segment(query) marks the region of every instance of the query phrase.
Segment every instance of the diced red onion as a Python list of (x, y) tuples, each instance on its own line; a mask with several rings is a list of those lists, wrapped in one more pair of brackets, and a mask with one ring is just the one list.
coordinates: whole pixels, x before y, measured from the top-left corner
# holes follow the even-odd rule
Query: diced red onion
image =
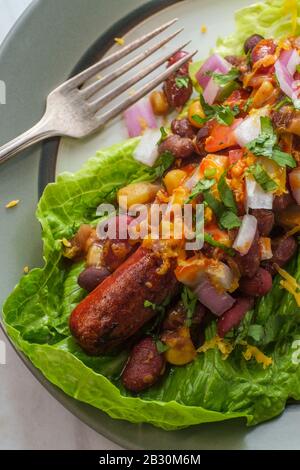
[(288, 50), (283, 50), (280, 55), (279, 59), (281, 63), (287, 70), (290, 74), (293, 77), (296, 71), (297, 67), (300, 63), (300, 57), (298, 53), (295, 49), (292, 49)]
[(247, 118), (234, 130), (234, 134), (237, 142), (241, 147), (244, 147), (253, 140), (257, 138), (261, 132), (260, 114), (256, 114)]
[(275, 63), (275, 73), (277, 78), (280, 85), (281, 90), (289, 97), (294, 101), (298, 98), (298, 93), (294, 91), (297, 87), (293, 77), (295, 73), (297, 65), (300, 65), (300, 57), (298, 53), (294, 50), (290, 51), (285, 51), (281, 52), (279, 59)]
[(156, 120), (149, 98), (144, 98), (133, 105), (124, 112), (124, 116), (129, 137), (135, 137), (141, 135), (145, 128), (154, 129), (158, 127)]
[(289, 180), (291, 189), (293, 196), (299, 206), (300, 204), (300, 167), (293, 169), (289, 174)]
[(207, 72), (214, 72), (226, 74), (232, 67), (232, 65), (220, 56), (217, 54), (213, 54), (204, 62), (195, 76), (198, 82), (202, 88), (205, 88), (210, 80), (210, 78)]
[(266, 192), (260, 186), (254, 179), (250, 177), (246, 177), (246, 211), (250, 208), (255, 209), (272, 209), (273, 205), (273, 199), (274, 197), (272, 193)]
[(160, 130), (149, 129), (144, 132), (139, 143), (133, 153), (133, 157), (138, 161), (148, 166), (152, 167), (155, 163), (158, 157), (158, 146), (157, 144), (161, 136)]
[(205, 276), (194, 290), (194, 292), (198, 298), (201, 303), (208, 308), (211, 312), (217, 316), (221, 316), (224, 312), (231, 308), (235, 302), (235, 299), (226, 292), (222, 293), (217, 290), (210, 282)]
[(203, 94), (204, 100), (210, 105), (212, 105), (214, 103), (215, 99), (217, 96), (220, 89), (220, 88), (215, 82), (213, 78), (210, 78), (209, 82), (208, 83), (204, 89)]
[(242, 223), (240, 227), (236, 238), (233, 244), (233, 248), (238, 251), (242, 255), (246, 255), (248, 252), (251, 246), (255, 236), (257, 228), (257, 219), (253, 215), (247, 214), (242, 218)]
[(208, 76), (208, 72), (219, 73), (226, 74), (232, 67), (232, 65), (220, 56), (217, 54), (212, 54), (203, 64), (195, 75), (198, 82), (203, 89), (203, 96), (206, 102), (211, 105), (214, 101), (219, 92), (220, 88), (215, 82), (212, 77)]

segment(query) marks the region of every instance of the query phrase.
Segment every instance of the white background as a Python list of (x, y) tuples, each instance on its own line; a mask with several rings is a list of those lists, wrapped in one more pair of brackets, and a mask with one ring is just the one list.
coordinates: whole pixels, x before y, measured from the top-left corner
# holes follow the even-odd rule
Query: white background
[[(110, 450), (119, 448), (83, 424), (60, 405), (37, 381), (25, 367), (11, 347), (7, 346), (7, 365), (0, 365), (0, 449), (105, 449)], [(14, 23), (28, 5), (31, 0), (0, 0), (0, 44)], [(0, 331), (0, 341), (5, 339)]]

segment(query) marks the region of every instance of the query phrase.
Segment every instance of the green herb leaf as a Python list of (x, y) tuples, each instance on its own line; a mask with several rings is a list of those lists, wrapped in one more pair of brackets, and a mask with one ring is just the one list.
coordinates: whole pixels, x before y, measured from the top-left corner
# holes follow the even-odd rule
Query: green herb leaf
[(292, 100), (288, 97), (287, 96), (285, 97), (276, 104), (273, 109), (276, 111), (277, 111), (287, 104), (292, 104)]
[(225, 211), (219, 219), (219, 222), (222, 227), (227, 230), (229, 230), (235, 228), (240, 227), (241, 223), (241, 221), (237, 215), (234, 212), (230, 211)]
[(212, 195), (212, 193), (208, 191), (206, 191), (202, 194), (204, 194), (204, 199), (207, 204), (212, 210), (218, 219), (219, 218), (222, 216), (222, 215), (224, 211), (224, 205)]
[(254, 178), (264, 191), (269, 192), (275, 191), (278, 187), (278, 185), (269, 175), (262, 165), (258, 163), (255, 164), (250, 166), (248, 169), (247, 173), (248, 173), (252, 174)]
[(282, 151), (277, 144), (277, 136), (273, 128), (271, 121), (269, 117), (260, 117), (261, 125), (261, 134), (255, 139), (245, 146), (254, 154), (258, 156), (263, 156), (275, 161), (275, 162), (284, 167), (287, 166), (294, 168), (297, 165), (291, 154)]
[(160, 340), (156, 340), (155, 342), (156, 346), (156, 348), (159, 354), (163, 353), (169, 349), (169, 346), (164, 343)]
[(214, 247), (220, 248), (221, 249), (229, 255), (232, 256), (234, 256), (235, 252), (233, 249), (214, 239), (209, 233), (205, 233), (204, 236), (204, 241)]
[(160, 156), (157, 161), (155, 168), (154, 167), (156, 177), (158, 178), (162, 177), (165, 172), (174, 162), (175, 158), (171, 152), (167, 151), (160, 155)]
[(193, 122), (194, 120), (197, 124), (201, 125), (205, 124), (208, 120), (207, 118), (202, 118), (198, 115), (192, 115)]
[(223, 86), (239, 78), (240, 74), (239, 70), (236, 68), (232, 67), (228, 73), (226, 74), (208, 71), (206, 74), (212, 77), (214, 82), (219, 86)]
[(300, 72), (300, 65), (299, 63), (296, 67), (296, 70), (299, 74)]
[(254, 341), (259, 342), (263, 339), (265, 332), (264, 334), (264, 329), (262, 325), (257, 324), (253, 324), (249, 326), (248, 331), (247, 333), (249, 337), (251, 337)]
[(216, 183), (214, 179), (205, 179), (201, 180), (196, 184), (191, 193), (185, 202), (185, 204), (187, 204), (197, 197), (197, 196), (210, 188)]
[[(205, 119), (200, 118), (195, 120), (197, 123), (202, 124), (210, 120), (215, 119), (222, 125), (230, 126), (233, 122), (235, 117), (240, 111), (238, 106), (236, 105), (232, 108), (227, 105), (210, 105), (206, 103), (202, 95), (200, 95), (200, 101), (201, 105), (206, 117)], [(194, 119), (194, 115), (193, 118)]]
[(198, 299), (197, 297), (188, 287), (184, 286), (181, 297), (184, 307), (185, 308), (187, 313), (186, 316), (186, 320), (185, 322), (186, 326), (190, 327), (192, 322), (192, 319), (194, 315)]
[(176, 77), (175, 82), (177, 87), (180, 88), (188, 88), (189, 86), (190, 80), (188, 76), (184, 77)]
[(273, 153), (272, 158), (278, 165), (283, 167), (287, 166), (292, 168), (296, 168), (296, 163), (292, 155), (285, 152), (281, 151), (279, 147), (276, 146), (273, 150)]
[(232, 191), (230, 188), (227, 183), (226, 178), (227, 171), (225, 171), (221, 176), (218, 183), (218, 189), (220, 197), (225, 207), (230, 210), (234, 213), (237, 214), (237, 208), (234, 196)]
[(168, 134), (164, 127), (160, 127), (161, 136), (159, 142), (158, 140), (158, 145), (164, 141), (168, 136)]
[(248, 98), (243, 108), (244, 113), (245, 112), (249, 112), (248, 111), (251, 106), (253, 102), (253, 98), (249, 97), (251, 98)]

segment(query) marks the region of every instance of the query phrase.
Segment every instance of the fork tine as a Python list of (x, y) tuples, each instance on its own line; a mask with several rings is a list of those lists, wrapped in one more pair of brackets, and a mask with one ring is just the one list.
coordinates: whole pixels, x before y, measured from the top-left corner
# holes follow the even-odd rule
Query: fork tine
[(115, 88), (99, 98), (90, 103), (90, 107), (92, 111), (96, 112), (99, 108), (104, 106), (110, 102), (111, 100), (125, 91), (155, 70), (165, 62), (173, 55), (177, 52), (181, 50), (188, 45), (192, 41), (188, 41), (188, 42), (180, 46), (173, 51), (164, 56), (148, 66), (128, 80), (119, 86)]
[(141, 46), (166, 29), (171, 26), (178, 21), (178, 18), (175, 18), (170, 21), (157, 28), (143, 36), (135, 40), (126, 46), (121, 48), (120, 50), (104, 58), (98, 62), (77, 75), (73, 77), (64, 83), (61, 87), (62, 88), (67, 85), (69, 88), (74, 87), (79, 87), (86, 81), (92, 77), (97, 73), (108, 66), (113, 64), (128, 54)]
[(182, 65), (192, 58), (198, 51), (197, 50), (187, 55), (169, 67), (162, 73), (146, 84), (137, 91), (135, 95), (130, 97), (121, 103), (110, 110), (103, 114), (98, 117), (98, 125), (99, 127), (103, 125), (110, 120), (118, 115), (140, 99), (152, 90), (167, 78), (174, 72), (179, 69)]
[(147, 58), (170, 41), (180, 33), (182, 32), (184, 28), (181, 28), (164, 39), (158, 43), (154, 45), (131, 60), (123, 65), (115, 71), (107, 75), (88, 86), (84, 87), (80, 90), (85, 99), (89, 98), (109, 83), (111, 83), (118, 78)]

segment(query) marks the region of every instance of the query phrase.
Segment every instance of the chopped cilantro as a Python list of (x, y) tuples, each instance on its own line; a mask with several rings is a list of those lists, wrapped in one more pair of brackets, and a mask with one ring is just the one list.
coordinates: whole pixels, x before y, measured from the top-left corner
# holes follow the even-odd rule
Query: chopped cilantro
[(223, 86), (239, 78), (240, 73), (238, 69), (233, 67), (232, 67), (227, 74), (225, 74), (214, 72), (209, 71), (205, 74), (211, 76), (216, 84), (220, 86)]
[(261, 125), (261, 132), (259, 136), (245, 146), (254, 154), (258, 156), (263, 156), (275, 161), (279, 165), (284, 167), (287, 166), (293, 168), (297, 165), (291, 154), (282, 151), (277, 144), (277, 136), (273, 128), (271, 121), (269, 117), (260, 117)]
[(180, 88), (188, 88), (189, 86), (190, 81), (189, 77), (176, 77), (175, 82), (177, 87)]
[(181, 297), (182, 301), (187, 313), (186, 314), (186, 320), (185, 322), (186, 326), (190, 327), (192, 322), (192, 319), (194, 315), (196, 309), (196, 305), (198, 300), (197, 297), (188, 287), (184, 286)]
[(205, 191), (207, 190), (215, 184), (215, 180), (213, 179), (204, 179), (202, 180), (201, 180), (196, 184), (191, 193), (185, 202), (185, 204), (187, 204), (197, 197), (197, 196), (201, 194)]
[(272, 179), (262, 165), (258, 163), (255, 164), (250, 166), (248, 169), (247, 173), (248, 173), (252, 174), (254, 178), (264, 191), (268, 192), (272, 192), (278, 188), (278, 184)]

